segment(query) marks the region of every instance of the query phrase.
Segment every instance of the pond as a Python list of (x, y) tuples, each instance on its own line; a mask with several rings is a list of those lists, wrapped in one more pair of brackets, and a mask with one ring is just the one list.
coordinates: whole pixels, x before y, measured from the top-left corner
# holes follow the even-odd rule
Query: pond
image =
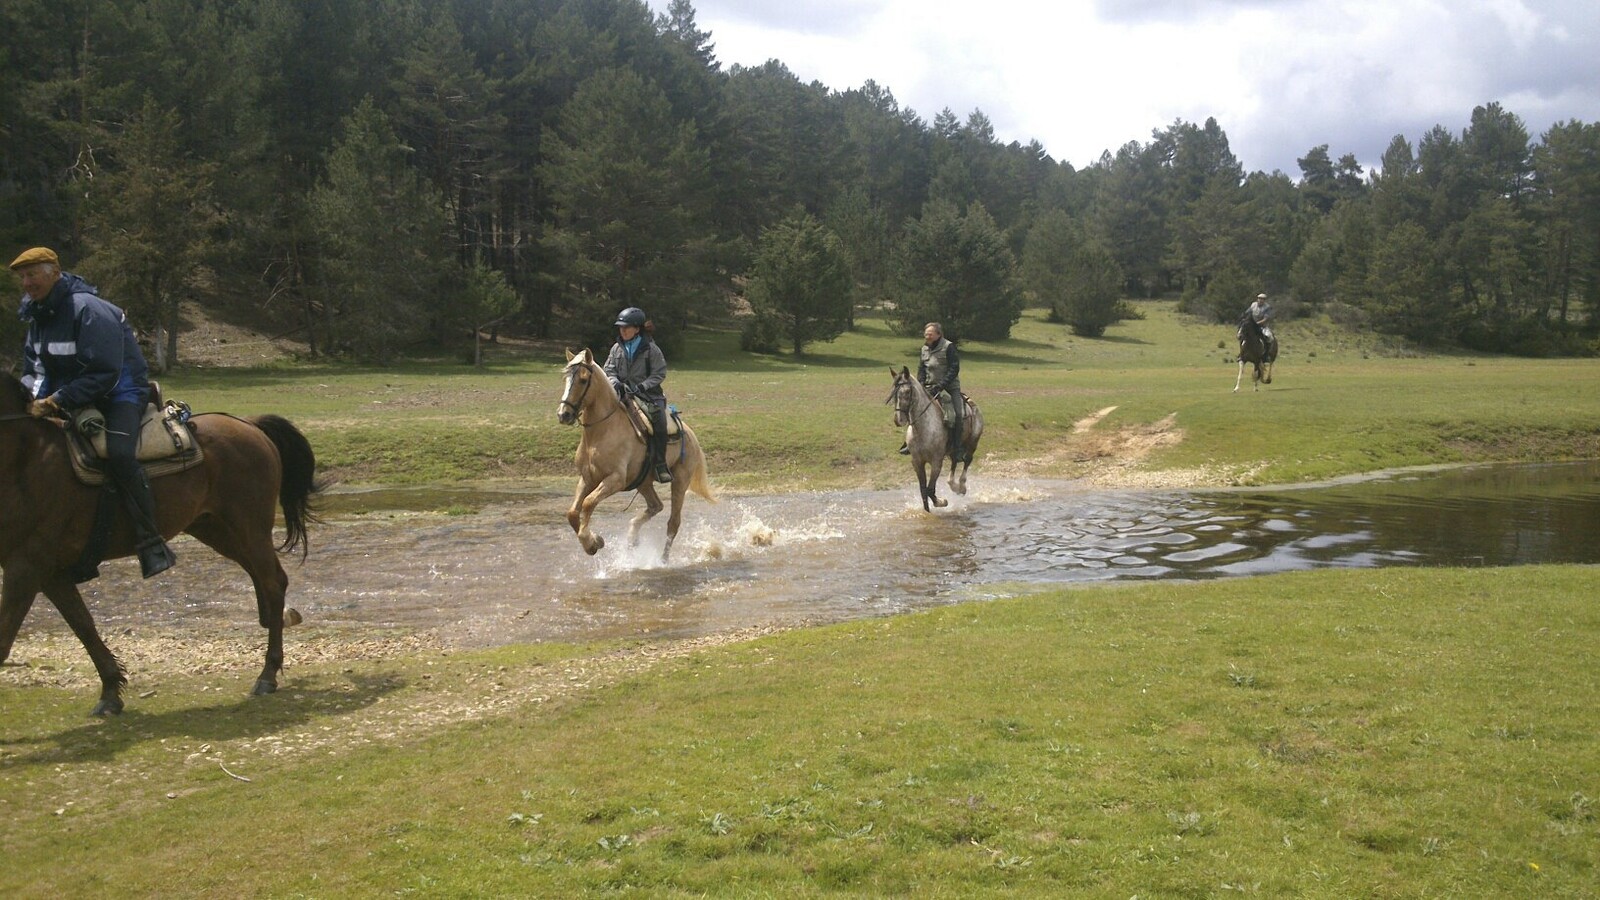
[[(1328, 567), (1508, 565), (1551, 562), (1600, 563), (1600, 462), (1409, 471), (1307, 487), (1163, 492), (1095, 491), (1073, 482), (987, 480), (974, 468), (970, 494), (931, 516), (922, 511), (913, 485), (904, 490), (731, 497), (713, 505), (691, 496), (671, 563), (658, 563), (666, 515), (649, 525), (640, 549), (626, 549), (627, 498), (608, 499), (594, 519), (609, 545), (595, 557), (585, 557), (564, 519), (568, 495), (439, 489), (336, 493), (326, 499), (326, 522), (313, 530), (310, 559), (287, 558), (291, 604), (308, 621), (435, 629), (457, 646), (480, 646), (529, 641), (684, 637), (749, 626), (829, 622), (883, 615), (1016, 591), (1015, 585), (1228, 577)], [(174, 542), (181, 564), (156, 580), (140, 581), (131, 559), (108, 563), (84, 591), (105, 633), (143, 623), (169, 625), (190, 616), (254, 625), (254, 602), (244, 573), (184, 536)], [(29, 627), (64, 628), (42, 598)]]

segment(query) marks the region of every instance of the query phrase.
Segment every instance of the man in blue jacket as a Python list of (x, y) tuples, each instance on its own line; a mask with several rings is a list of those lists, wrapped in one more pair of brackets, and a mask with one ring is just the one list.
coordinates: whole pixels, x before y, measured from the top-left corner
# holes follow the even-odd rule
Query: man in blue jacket
[[(24, 345), (23, 383), (34, 395), (29, 411), (34, 417), (65, 416), (92, 405), (105, 415), (107, 470), (132, 524), (141, 571), (146, 579), (173, 566), (175, 557), (158, 529), (149, 481), (136, 456), (140, 419), (150, 397), (147, 364), (122, 310), (100, 297), (95, 288), (76, 275), (62, 272), (57, 255), (49, 248), (37, 247), (23, 252), (9, 266), (21, 277), (24, 293), (19, 317), (29, 324)], [(86, 581), (98, 575), (97, 560), (87, 559), (72, 573), (75, 581)]]

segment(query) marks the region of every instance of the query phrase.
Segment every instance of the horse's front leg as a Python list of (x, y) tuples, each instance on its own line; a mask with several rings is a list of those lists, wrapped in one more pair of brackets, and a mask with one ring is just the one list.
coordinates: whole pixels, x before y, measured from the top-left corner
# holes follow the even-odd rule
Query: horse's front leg
[(590, 522), (595, 509), (599, 503), (619, 490), (621, 485), (611, 479), (603, 479), (586, 494), (582, 493), (585, 486), (581, 485), (573, 510), (569, 511), (568, 517), (576, 532), (581, 545), (587, 554), (594, 555), (606, 545), (604, 539), (590, 530)]
[(631, 519), (629, 531), (629, 548), (638, 546), (642, 527), (665, 508), (656, 491), (653, 483), (647, 480), (639, 489), (639, 493), (646, 501), (646, 507)]
[(96, 669), (102, 684), (101, 698), (90, 715), (103, 716), (122, 713), (124, 705), (121, 696), (121, 690), (126, 684), (126, 676), (119, 661), (101, 639), (86, 604), (77, 588), (66, 575), (58, 573), (49, 577), (44, 584), (44, 592), (58, 610), (87, 651)]
[(921, 486), (924, 511), (931, 511), (929, 507), (930, 501), (933, 507), (942, 508), (947, 506), (947, 502), (937, 496), (937, 483), (942, 470), (942, 460), (936, 460), (933, 464), (934, 468), (930, 474), (927, 469), (928, 463), (924, 462), (916, 463), (919, 484)]
[(929, 511), (929, 491), (926, 474), (926, 463), (919, 461), (913, 461), (913, 470), (917, 477), (919, 488), (919, 497), (922, 503), (925, 512)]
[(1242, 377), (1246, 363), (1241, 357), (1238, 363), (1238, 374), (1236, 378), (1236, 383), (1233, 392), (1238, 392), (1242, 383)]
[(21, 627), (38, 593), (38, 586), (34, 580), (7, 572), (3, 579), (3, 586), (0, 590), (0, 664), (8, 660)]

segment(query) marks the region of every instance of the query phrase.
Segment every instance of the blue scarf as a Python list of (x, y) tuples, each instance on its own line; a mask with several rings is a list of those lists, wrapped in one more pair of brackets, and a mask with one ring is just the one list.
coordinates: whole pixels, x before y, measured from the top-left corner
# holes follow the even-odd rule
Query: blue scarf
[(642, 333), (629, 340), (621, 343), (627, 357), (631, 362), (642, 343)]

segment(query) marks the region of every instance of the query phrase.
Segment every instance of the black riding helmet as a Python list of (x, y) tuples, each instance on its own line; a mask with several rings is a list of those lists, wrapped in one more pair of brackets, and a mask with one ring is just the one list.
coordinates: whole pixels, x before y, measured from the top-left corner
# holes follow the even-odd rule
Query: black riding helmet
[(614, 326), (630, 326), (643, 329), (647, 319), (645, 312), (641, 308), (631, 307), (620, 312)]

